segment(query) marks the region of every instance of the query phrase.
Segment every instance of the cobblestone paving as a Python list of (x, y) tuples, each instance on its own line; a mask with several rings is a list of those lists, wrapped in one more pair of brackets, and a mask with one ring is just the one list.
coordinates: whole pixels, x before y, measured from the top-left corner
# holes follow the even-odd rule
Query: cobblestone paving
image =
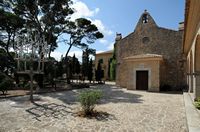
[(76, 90), (38, 95), (35, 96), (35, 104), (32, 104), (26, 100), (28, 100), (28, 96), (18, 97), (0, 100), (0, 132), (50, 132), (98, 132), (96, 131), (105, 132), (183, 132), (187, 131), (186, 123), (186, 119), (183, 98), (182, 94), (154, 93), (142, 91), (132, 91), (119, 88), (113, 85), (101, 85), (96, 87), (104, 92), (104, 96), (100, 103), (96, 108), (96, 110), (102, 113), (95, 118), (85, 118), (77, 116), (77, 112), (80, 108), (80, 106), (76, 99), (77, 95), (82, 90)]

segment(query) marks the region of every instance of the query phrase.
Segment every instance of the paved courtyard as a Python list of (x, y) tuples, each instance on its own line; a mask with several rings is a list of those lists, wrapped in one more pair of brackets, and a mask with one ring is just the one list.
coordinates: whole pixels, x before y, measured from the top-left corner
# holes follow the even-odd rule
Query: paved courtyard
[(94, 132), (98, 131), (105, 132), (152, 132), (183, 132), (187, 131), (185, 111), (183, 99), (183, 94), (155, 93), (140, 91), (132, 91), (119, 88), (113, 85), (98, 85), (96, 89), (100, 89), (104, 92), (104, 96), (100, 103), (96, 108), (101, 114), (94, 118), (87, 118), (79, 117), (76, 113), (80, 110), (80, 106), (76, 98), (81, 90), (76, 90), (44, 94), (35, 96), (35, 104), (31, 104), (28, 100), (29, 96), (25, 96), (6, 99), (0, 99), (0, 132), (44, 132), (83, 132)]

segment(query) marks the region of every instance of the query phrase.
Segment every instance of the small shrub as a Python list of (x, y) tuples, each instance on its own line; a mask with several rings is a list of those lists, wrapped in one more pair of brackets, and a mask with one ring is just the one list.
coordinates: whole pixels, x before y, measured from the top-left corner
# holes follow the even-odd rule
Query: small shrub
[(19, 82), (19, 87), (24, 89), (28, 89), (29, 88), (29, 84), (27, 80), (24, 80)]
[(1, 71), (0, 73), (0, 82), (2, 82), (5, 77), (5, 76)]
[(200, 98), (198, 98), (194, 103), (195, 107), (200, 110)]
[(12, 80), (7, 78), (6, 78), (4, 79), (3, 80), (0, 84), (0, 91), (4, 92), (2, 93), (5, 94), (5, 93), (13, 84)]
[(95, 106), (102, 97), (102, 95), (103, 95), (101, 91), (95, 90), (89, 90), (85, 91), (81, 93), (80, 94), (78, 98), (80, 103), (81, 103), (82, 108), (85, 115), (91, 115), (93, 112), (93, 110)]

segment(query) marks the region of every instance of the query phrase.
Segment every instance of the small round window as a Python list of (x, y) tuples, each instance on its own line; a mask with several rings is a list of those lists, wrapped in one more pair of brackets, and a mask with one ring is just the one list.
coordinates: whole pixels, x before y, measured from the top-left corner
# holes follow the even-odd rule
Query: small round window
[(146, 44), (150, 41), (149, 38), (150, 37), (143, 37), (142, 41), (145, 45)]

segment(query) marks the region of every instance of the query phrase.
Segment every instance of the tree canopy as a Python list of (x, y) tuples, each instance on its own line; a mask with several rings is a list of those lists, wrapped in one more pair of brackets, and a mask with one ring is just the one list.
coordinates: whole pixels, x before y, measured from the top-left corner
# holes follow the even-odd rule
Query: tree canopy
[(95, 26), (97, 25), (92, 24), (91, 21), (84, 18), (79, 18), (74, 21), (76, 22), (69, 22), (67, 27), (64, 31), (65, 34), (66, 32), (69, 36), (69, 40), (64, 40), (69, 46), (68, 50), (67, 51), (66, 56), (67, 56), (72, 46), (78, 47), (79, 48), (86, 49), (88, 48), (88, 44), (91, 44), (95, 42), (95, 40), (102, 38), (103, 38), (103, 34), (100, 32), (99, 32), (97, 27)]
[(12, 61), (14, 61), (13, 57), (12, 56), (9, 51), (10, 46), (11, 47), (14, 47), (14, 40), (17, 32), (20, 31), (23, 26), (24, 22), (18, 15), (10, 11), (10, 6), (8, 6), (8, 4), (0, 2), (0, 32), (1, 30), (0, 37), (0, 44), (1, 48), (5, 49), (6, 51), (7, 56), (8, 54), (8, 59)]
[[(89, 45), (93, 43), (98, 39), (103, 38), (103, 35), (98, 29), (91, 21), (84, 18), (79, 18), (73, 21), (70, 19), (72, 14), (76, 11), (70, 7), (74, 3), (70, 0), (1, 0), (0, 3), (0, 48), (5, 49), (8, 57), (14, 62), (13, 56), (10, 53), (10, 48), (15, 48), (15, 41), (17, 36), (21, 34), (25, 34), (28, 32), (27, 30), (37, 31), (41, 36), (45, 35), (46, 40), (50, 48), (49, 57), (50, 57), (51, 52), (57, 48), (59, 43), (58, 38), (62, 35), (67, 34), (68, 37), (64, 37), (64, 42), (69, 46), (67, 50), (66, 57), (67, 58), (69, 52), (72, 46), (80, 48), (84, 50), (87, 49), (90, 54), (95, 54), (95, 50), (89, 48)], [(34, 37), (34, 34), (31, 35)]]
[[(6, 31), (8, 35), (8, 37), (6, 38), (12, 37), (17, 28), (22, 28), (22, 25), (26, 29), (36, 30), (41, 34), (45, 35), (47, 43), (50, 45), (50, 51), (54, 51), (57, 46), (56, 40), (66, 27), (68, 22), (69, 22), (70, 16), (74, 12), (72, 8), (70, 6), (73, 2), (69, 0), (2, 0), (0, 3), (0, 26), (1, 24), (0, 30), (5, 32)], [(14, 42), (14, 38), (13, 36), (13, 40)], [(8, 39), (9, 43), (10, 39)]]

